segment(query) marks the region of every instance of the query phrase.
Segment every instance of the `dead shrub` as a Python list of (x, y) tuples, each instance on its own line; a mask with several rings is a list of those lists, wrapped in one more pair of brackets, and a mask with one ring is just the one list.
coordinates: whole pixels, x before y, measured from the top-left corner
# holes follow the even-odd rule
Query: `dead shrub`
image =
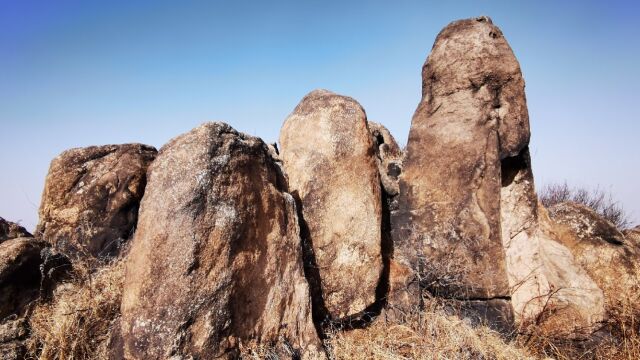
[(575, 202), (586, 206), (592, 209), (597, 213), (614, 224), (617, 228), (622, 229), (630, 228), (632, 223), (629, 215), (619, 202), (615, 201), (611, 194), (599, 188), (591, 189), (580, 187), (572, 187), (565, 183), (553, 183), (543, 186), (539, 194), (540, 202), (547, 208), (563, 202)]
[(46, 360), (81, 359), (108, 359), (108, 346), (112, 325), (118, 319), (122, 289), (124, 270), (123, 261), (119, 260), (96, 269), (82, 263), (75, 263), (71, 280), (58, 286), (50, 302), (37, 305), (30, 317), (31, 335), (28, 341), (28, 346), (30, 357)]
[(454, 315), (447, 315), (444, 305), (436, 299), (426, 299), (424, 309), (409, 316), (406, 321), (399, 323), (387, 321), (382, 316), (369, 327), (345, 332), (333, 332), (329, 338), (328, 344), (336, 359), (374, 359), (378, 360), (407, 359), (534, 359), (525, 348), (517, 346), (494, 331), (485, 326), (474, 327), (465, 321)]

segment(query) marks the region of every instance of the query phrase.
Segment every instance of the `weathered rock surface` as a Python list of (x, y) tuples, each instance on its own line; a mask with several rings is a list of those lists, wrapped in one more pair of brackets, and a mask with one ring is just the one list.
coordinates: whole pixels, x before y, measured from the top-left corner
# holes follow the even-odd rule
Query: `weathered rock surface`
[(147, 168), (156, 155), (156, 150), (152, 147), (139, 144), (126, 144), (124, 145), (111, 145), (72, 149), (64, 152), (52, 161), (46, 181), (39, 213), (40, 219), (36, 232), (37, 236), (42, 238), (61, 251), (81, 256), (100, 257), (118, 254), (120, 243), (129, 238), (135, 228), (139, 204), (144, 192)]
[(23, 227), (15, 223), (8, 221), (1, 217), (0, 218), (0, 243), (6, 240), (21, 237), (31, 237), (32, 235)]
[(611, 223), (586, 206), (575, 203), (568, 202), (555, 205), (549, 208), (549, 216), (559, 225), (561, 234), (558, 238), (569, 249), (578, 262), (605, 293), (607, 300), (612, 301), (620, 300), (624, 296), (628, 296), (639, 292), (640, 266), (640, 253), (632, 240), (627, 238)]
[(24, 359), (26, 354), (26, 348), (24, 342), (28, 334), (28, 327), (26, 321), (23, 319), (8, 319), (1, 323), (0, 324), (0, 358), (4, 360), (13, 360)]
[(316, 263), (309, 271), (318, 273), (312, 275), (310, 281), (315, 293), (313, 298), (324, 303), (313, 305), (316, 311), (320, 306), (331, 318), (342, 318), (362, 312), (376, 301), (376, 293), (383, 267), (381, 252), (381, 235), (382, 207), (380, 178), (377, 161), (377, 150), (369, 130), (365, 112), (354, 99), (323, 90), (316, 90), (305, 96), (285, 122), (280, 132), (281, 156), (289, 181), (291, 192), (299, 199), (304, 220), (303, 240), (314, 254)]
[[(423, 98), (414, 116), (404, 159), (396, 210), (392, 212), (392, 228), (395, 248), (391, 268), (390, 308), (411, 309), (418, 306), (423, 291), (460, 302), (463, 315), (472, 319), (484, 317), (490, 326), (506, 332), (514, 324), (545, 326), (564, 332), (591, 328), (604, 317), (602, 292), (585, 271), (579, 266), (568, 248), (558, 242), (545, 214), (540, 214), (534, 185), (528, 146), (530, 134), (523, 80), (518, 62), (499, 29), (486, 17), (453, 22), (440, 33), (423, 69)], [(553, 322), (547, 315), (554, 312)]]
[(279, 356), (310, 358), (321, 355), (319, 340), (312, 322), (308, 286), (304, 277), (298, 223), (294, 200), (286, 191), (286, 181), (278, 164), (270, 157), (267, 145), (257, 138), (238, 133), (226, 124), (208, 123), (174, 139), (162, 148), (149, 170), (149, 181), (141, 206), (138, 226), (127, 261), (123, 295), (121, 324), (125, 359), (169, 358), (235, 358), (241, 349), (258, 346), (272, 347)]
[(381, 181), (384, 191), (390, 196), (396, 196), (399, 192), (398, 178), (402, 170), (402, 150), (397, 143), (395, 139), (389, 131), (382, 125), (369, 120), (368, 125), (373, 138), (374, 143), (377, 147), (377, 163)]
[(510, 290), (500, 229), (501, 159), (518, 155), (528, 147), (529, 127), (523, 80), (518, 62), (499, 29), (486, 17), (453, 22), (441, 31), (423, 68), (423, 97), (413, 118), (400, 179), (399, 209), (392, 213), (395, 264), (392, 268), (392, 285), (411, 292), (396, 299), (408, 306), (419, 304), (420, 287), (438, 295), (456, 299), (509, 301)]
[(535, 191), (529, 153), (527, 148), (520, 155), (504, 159), (501, 164), (502, 185), (500, 201), (502, 239), (506, 258), (507, 272), (511, 293), (511, 304), (515, 313), (514, 320), (519, 325), (534, 325), (555, 333), (590, 333), (604, 317), (604, 301), (602, 291), (578, 263), (568, 248), (558, 241), (561, 235), (557, 232), (543, 208), (539, 206)]
[(633, 247), (637, 249), (637, 251), (640, 251), (640, 226), (637, 226), (636, 228), (623, 230), (623, 234), (625, 238), (625, 240), (628, 245)]
[(40, 270), (40, 266), (42, 262), (40, 253), (46, 244), (33, 238), (21, 237), (3, 241), (0, 245), (0, 321), (10, 315), (16, 315), (21, 316), (24, 312), (27, 306), (38, 297), (39, 293), (41, 276)]

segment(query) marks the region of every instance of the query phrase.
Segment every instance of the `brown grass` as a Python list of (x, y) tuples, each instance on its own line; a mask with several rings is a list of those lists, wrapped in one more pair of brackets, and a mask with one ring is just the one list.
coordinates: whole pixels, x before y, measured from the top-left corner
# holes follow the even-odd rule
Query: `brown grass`
[(329, 340), (329, 345), (337, 359), (373, 359), (377, 360), (408, 359), (501, 359), (508, 360), (535, 359), (526, 349), (504, 339), (497, 333), (484, 326), (472, 327), (456, 316), (447, 315), (438, 303), (433, 300), (426, 310), (416, 314), (404, 323), (394, 323), (379, 319), (369, 327), (365, 329), (334, 333)]
[[(395, 323), (385, 320), (383, 315), (367, 328), (348, 331), (334, 331), (326, 342), (335, 359), (370, 359), (379, 360), (412, 359), (539, 359), (552, 358), (560, 360), (577, 359), (640, 359), (640, 294), (625, 295), (624, 300), (609, 301), (608, 306), (609, 319), (600, 332), (600, 338), (585, 341), (567, 340), (566, 336), (558, 336), (536, 327), (530, 327), (509, 341), (487, 327), (481, 326), (474, 327), (454, 315), (448, 315), (438, 299), (426, 299), (426, 308), (403, 323)], [(50, 360), (95, 359), (108, 359), (109, 343), (112, 326), (119, 316), (124, 264), (120, 261), (93, 270), (75, 267), (72, 280), (59, 287), (50, 303), (37, 305), (30, 318), (31, 336), (28, 341), (29, 358)], [(282, 359), (274, 349), (259, 349), (243, 352), (246, 358), (259, 359)]]
[(615, 225), (619, 229), (624, 229), (633, 227), (631, 219), (629, 215), (619, 202), (615, 201), (611, 194), (599, 188), (592, 189), (579, 187), (572, 187), (565, 183), (558, 183), (546, 184), (539, 192), (539, 197), (542, 204), (547, 208), (563, 202), (573, 202), (587, 206)]
[(51, 302), (38, 305), (30, 317), (31, 335), (28, 344), (30, 358), (48, 360), (63, 360), (108, 359), (108, 344), (112, 325), (119, 315), (119, 311), (122, 289), (124, 263), (120, 261), (109, 264), (94, 271), (78, 264), (74, 265), (72, 280), (58, 287)]
[(530, 328), (508, 340), (485, 326), (473, 327), (457, 317), (448, 314), (434, 301), (427, 309), (404, 323), (398, 324), (379, 319), (368, 328), (346, 332), (335, 332), (330, 338), (328, 344), (336, 359), (363, 359), (386, 360), (416, 359), (544, 359), (571, 360), (575, 359), (630, 360), (640, 359), (640, 307), (636, 299), (627, 299), (610, 308), (609, 319), (595, 337), (570, 340), (565, 336), (558, 336), (545, 330)]

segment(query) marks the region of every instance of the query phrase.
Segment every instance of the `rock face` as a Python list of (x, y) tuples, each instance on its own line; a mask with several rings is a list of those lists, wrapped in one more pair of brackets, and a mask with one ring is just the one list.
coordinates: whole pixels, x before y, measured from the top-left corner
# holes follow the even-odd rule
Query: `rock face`
[(623, 231), (624, 237), (625, 235), (625, 240), (628, 245), (634, 248), (638, 251), (640, 251), (640, 226), (638, 226), (632, 229), (627, 229)]
[(361, 312), (376, 301), (376, 292), (383, 266), (381, 254), (381, 193), (380, 178), (376, 161), (376, 148), (369, 130), (365, 112), (355, 100), (323, 90), (316, 90), (305, 96), (285, 122), (280, 133), (281, 155), (289, 181), (291, 192), (299, 199), (304, 220), (303, 239), (315, 256), (317, 274), (310, 277), (315, 290), (314, 299), (322, 298), (323, 304), (314, 304), (314, 308), (324, 307), (322, 316), (341, 318)]
[(135, 228), (139, 204), (144, 192), (147, 168), (156, 155), (156, 149), (142, 144), (126, 144), (72, 149), (64, 152), (52, 161), (46, 181), (39, 213), (41, 219), (35, 233), (61, 251), (84, 257), (102, 257), (118, 254), (120, 242), (129, 238)]
[(24, 342), (28, 335), (28, 327), (24, 319), (11, 319), (0, 323), (0, 357), (4, 360), (14, 360), (25, 359), (26, 349)]
[(611, 223), (586, 206), (575, 203), (568, 202), (555, 205), (549, 208), (549, 215), (558, 225), (562, 234), (559, 238), (562, 242), (571, 252), (578, 262), (604, 292), (609, 302), (618, 300), (622, 297), (638, 293), (638, 279), (640, 279), (640, 270), (638, 262), (640, 258), (640, 253), (632, 240), (627, 238)]
[[(486, 17), (452, 22), (441, 31), (423, 69), (423, 98), (414, 115), (400, 178), (400, 193), (397, 199), (397, 210), (392, 211), (392, 229), (395, 248), (391, 268), (391, 308), (411, 309), (418, 308), (423, 291), (457, 302), (462, 314), (473, 320), (484, 321), (501, 331), (509, 331), (513, 325), (532, 324), (571, 331), (576, 327), (589, 328), (603, 318), (603, 298), (600, 289), (576, 262), (568, 248), (558, 242), (549, 221), (540, 211), (535, 191), (528, 147), (530, 132), (523, 80), (518, 62), (499, 29)], [(551, 322), (546, 315), (551, 310), (560, 321)]]
[(23, 227), (15, 223), (7, 221), (4, 218), (0, 217), (0, 243), (6, 240), (21, 237), (31, 237), (32, 235)]
[(41, 277), (40, 270), (40, 266), (42, 262), (40, 254), (41, 250), (45, 247), (45, 243), (31, 238), (22, 237), (3, 241), (0, 245), (0, 320), (10, 315), (16, 315), (21, 316), (24, 312), (27, 305), (38, 297)]
[[(518, 62), (499, 29), (486, 17), (453, 22), (441, 31), (423, 68), (423, 97), (413, 118), (400, 181), (399, 209), (392, 214), (396, 267), (401, 273), (412, 274), (404, 283), (423, 288), (442, 296), (456, 299), (493, 300), (509, 301), (510, 291), (500, 227), (501, 161), (526, 151), (529, 139), (529, 127), (523, 80)], [(415, 290), (402, 301), (418, 304), (419, 290)]]
[(294, 200), (286, 191), (286, 181), (279, 166), (270, 156), (268, 147), (259, 139), (238, 133), (226, 124), (208, 123), (174, 139), (162, 148), (149, 170), (149, 182), (141, 206), (138, 226), (127, 261), (123, 295), (121, 324), (125, 359), (166, 358), (236, 358), (241, 348), (260, 346), (273, 347), (279, 356), (310, 358), (320, 354), (320, 343), (312, 323), (308, 286), (304, 278), (298, 224)]
[(377, 162), (381, 183), (386, 194), (392, 197), (398, 195), (399, 189), (398, 178), (402, 170), (402, 158), (403, 154), (401, 149), (392, 135), (383, 125), (369, 121), (368, 123), (370, 131), (374, 139), (374, 143), (377, 147)]

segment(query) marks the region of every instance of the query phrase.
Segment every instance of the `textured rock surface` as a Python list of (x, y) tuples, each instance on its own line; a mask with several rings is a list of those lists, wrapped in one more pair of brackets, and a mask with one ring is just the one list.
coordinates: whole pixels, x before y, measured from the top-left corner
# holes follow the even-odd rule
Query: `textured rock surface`
[(0, 243), (6, 240), (21, 237), (31, 237), (32, 235), (23, 227), (15, 223), (8, 221), (1, 217), (0, 218)]
[(373, 138), (374, 143), (377, 147), (377, 163), (382, 185), (386, 193), (391, 196), (396, 196), (399, 192), (398, 178), (402, 169), (402, 151), (395, 139), (388, 130), (383, 125), (369, 121), (368, 125)]
[(638, 251), (640, 251), (640, 226), (638, 226), (632, 229), (627, 229), (623, 231), (623, 235), (625, 236), (625, 240), (626, 244), (630, 246), (635, 248)]
[(579, 204), (567, 202), (554, 205), (549, 208), (549, 216), (561, 227), (558, 231), (562, 234), (559, 238), (565, 246), (569, 248), (579, 264), (588, 272), (591, 277), (605, 293), (608, 300), (613, 301), (623, 296), (639, 292), (638, 283), (640, 276), (640, 253), (632, 240), (629, 236), (625, 237), (614, 225), (589, 208)]
[(24, 359), (26, 354), (26, 349), (24, 341), (28, 334), (28, 327), (24, 319), (10, 319), (0, 323), (0, 358), (4, 360), (13, 360)]
[(40, 254), (41, 250), (45, 247), (45, 243), (32, 238), (22, 237), (4, 241), (0, 245), (0, 321), (7, 316), (14, 314), (19, 316), (23, 314), (28, 304), (38, 297), (40, 284), (40, 265), (42, 262)]
[(40, 219), (36, 234), (62, 251), (84, 256), (102, 257), (116, 254), (119, 249), (119, 244), (130, 237), (136, 224), (139, 202), (143, 195), (146, 182), (146, 169), (157, 153), (153, 147), (137, 144), (97, 146), (73, 149), (64, 152), (52, 161), (46, 181), (39, 213)]
[(376, 161), (376, 148), (368, 128), (365, 112), (355, 100), (323, 90), (317, 90), (306, 95), (285, 122), (280, 133), (281, 155), (289, 181), (291, 191), (300, 201), (305, 224), (308, 229), (303, 229), (304, 240), (314, 252), (322, 294), (314, 294), (315, 299), (322, 295), (326, 311), (332, 318), (341, 318), (361, 312), (376, 301), (376, 291), (383, 268), (381, 253), (381, 232), (382, 208), (380, 178)]
[(392, 267), (392, 291), (408, 289), (410, 293), (401, 295), (396, 301), (407, 302), (404, 307), (419, 303), (419, 290), (417, 285), (441, 296), (459, 299), (508, 301), (510, 290), (500, 229), (501, 160), (525, 152), (529, 139), (529, 127), (523, 80), (518, 62), (499, 29), (487, 17), (453, 22), (441, 31), (423, 68), (423, 97), (413, 118), (403, 165), (397, 211), (392, 212), (395, 263)]
[[(530, 134), (523, 80), (518, 62), (499, 29), (486, 17), (453, 22), (440, 32), (423, 70), (423, 98), (414, 115), (400, 178), (400, 193), (397, 199), (397, 210), (392, 211), (392, 228), (395, 248), (391, 268), (390, 308), (411, 309), (418, 306), (423, 291), (461, 302), (462, 315), (476, 321), (483, 317), (492, 327), (508, 332), (510, 324), (535, 324), (563, 332), (592, 328), (604, 316), (602, 291), (577, 263), (568, 248), (559, 242), (545, 214), (540, 214), (534, 185), (528, 146)], [(552, 310), (555, 315), (552, 320), (547, 316)]]
[(141, 207), (137, 231), (128, 257), (122, 304), (122, 331), (125, 358), (235, 358), (240, 348), (271, 345), (280, 356), (291, 357), (292, 351), (305, 358), (320, 356), (320, 343), (312, 322), (308, 286), (304, 278), (298, 224), (294, 200), (286, 191), (286, 182), (279, 166), (271, 157), (267, 146), (259, 139), (238, 133), (226, 124), (208, 123), (174, 139), (163, 147), (149, 170), (149, 181)]

